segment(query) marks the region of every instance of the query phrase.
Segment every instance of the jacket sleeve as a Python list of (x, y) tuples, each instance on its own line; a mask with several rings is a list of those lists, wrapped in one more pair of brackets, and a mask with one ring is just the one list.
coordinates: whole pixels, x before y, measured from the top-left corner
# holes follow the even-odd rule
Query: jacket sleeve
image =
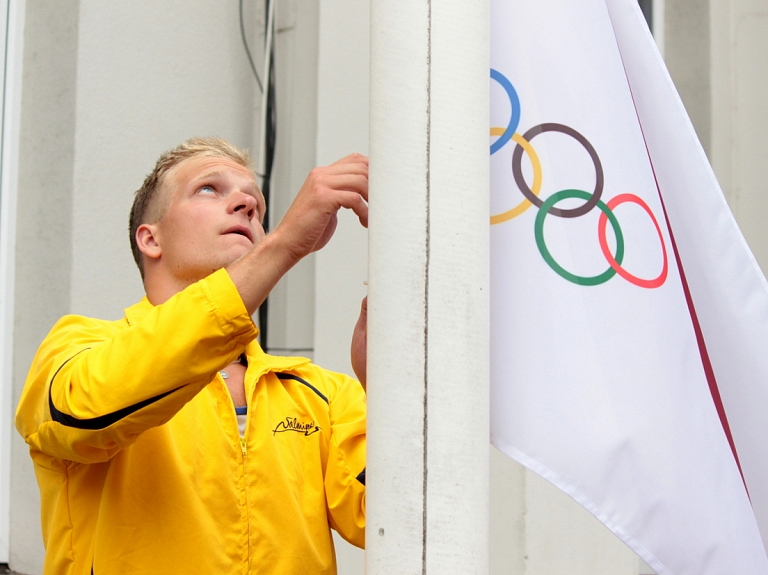
[(332, 374), (340, 380), (336, 391), (329, 399), (331, 430), (325, 481), (326, 498), (331, 526), (348, 542), (361, 548), (365, 547), (365, 476), (366, 454), (366, 395), (360, 383), (353, 379), (339, 374)]
[(16, 427), (31, 448), (61, 459), (85, 463), (105, 461), (130, 444), (145, 430), (165, 423), (211, 380), (217, 371), (232, 361), (258, 333), (226, 271), (220, 271), (190, 286), (161, 305), (152, 308), (135, 323), (108, 322), (67, 315), (57, 323), (39, 348), (32, 365), (16, 412)]

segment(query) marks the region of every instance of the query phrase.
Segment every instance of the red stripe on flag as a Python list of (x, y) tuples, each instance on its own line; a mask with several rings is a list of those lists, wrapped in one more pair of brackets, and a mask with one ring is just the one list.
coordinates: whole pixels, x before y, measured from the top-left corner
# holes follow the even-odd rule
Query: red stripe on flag
[[(639, 115), (630, 83), (624, 66), (627, 84), (632, 100), (641, 133), (661, 204), (680, 276), (683, 289), (694, 330), (707, 383), (722, 426), (744, 485), (747, 495), (751, 502), (749, 491), (742, 469), (739, 458), (717, 382), (711, 363), (704, 338), (690, 291), (667, 212), (641, 121)], [(616, 47), (623, 64), (623, 58), (617, 42)]]
[[(667, 214), (666, 209), (659, 185), (656, 180), (657, 189), (661, 203), (680, 275), (682, 285), (693, 325), (702, 362), (709, 389), (724, 431), (743, 481), (746, 492), (749, 498), (749, 491), (744, 477), (739, 458), (717, 382), (711, 363), (704, 338), (679, 254), (672, 229)], [(656, 179), (656, 175), (649, 154), (649, 160)]]

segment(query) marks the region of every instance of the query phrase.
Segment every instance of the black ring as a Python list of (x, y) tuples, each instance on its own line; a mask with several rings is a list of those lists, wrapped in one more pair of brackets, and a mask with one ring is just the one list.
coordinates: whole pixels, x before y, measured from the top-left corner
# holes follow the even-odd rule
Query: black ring
[[(544, 123), (529, 129), (522, 137), (529, 143), (535, 136), (544, 132), (560, 132), (570, 136), (579, 142), (586, 150), (592, 159), (596, 174), (596, 182), (594, 191), (590, 199), (581, 206), (570, 209), (551, 208), (548, 213), (562, 218), (573, 218), (586, 214), (596, 206), (602, 195), (604, 184), (604, 175), (600, 160), (593, 146), (583, 135), (568, 126), (556, 123)], [(544, 202), (531, 191), (522, 174), (522, 160), (524, 148), (518, 143), (512, 155), (512, 167), (514, 178), (521, 192), (531, 203), (540, 208)]]

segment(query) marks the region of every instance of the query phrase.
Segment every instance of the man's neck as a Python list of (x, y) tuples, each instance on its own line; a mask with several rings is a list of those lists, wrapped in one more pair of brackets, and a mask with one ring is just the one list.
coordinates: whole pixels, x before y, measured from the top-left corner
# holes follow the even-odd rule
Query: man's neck
[(197, 278), (183, 279), (165, 274), (149, 272), (145, 273), (144, 284), (145, 292), (148, 299), (155, 306), (165, 303), (169, 299), (190, 285), (196, 282), (203, 278)]

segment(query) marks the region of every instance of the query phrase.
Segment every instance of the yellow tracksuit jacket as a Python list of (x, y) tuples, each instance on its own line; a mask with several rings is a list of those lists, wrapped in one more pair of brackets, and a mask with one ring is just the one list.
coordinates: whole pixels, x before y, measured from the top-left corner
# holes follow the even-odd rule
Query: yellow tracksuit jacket
[[(324, 574), (337, 572), (329, 524), (354, 545), (364, 546), (365, 486), (365, 394), (357, 380), (321, 369), (302, 358), (267, 356), (255, 341), (256, 329), (226, 271), (220, 270), (155, 308), (146, 299), (126, 310), (125, 318), (115, 322), (66, 315), (55, 326), (37, 351), (17, 410), (16, 425), (29, 447), (41, 493), (43, 537), (46, 549), (45, 575), (108, 575), (189, 573), (212, 574)], [(246, 432), (241, 438), (230, 393), (218, 372), (245, 351), (248, 361), (245, 384), (248, 407)]]

